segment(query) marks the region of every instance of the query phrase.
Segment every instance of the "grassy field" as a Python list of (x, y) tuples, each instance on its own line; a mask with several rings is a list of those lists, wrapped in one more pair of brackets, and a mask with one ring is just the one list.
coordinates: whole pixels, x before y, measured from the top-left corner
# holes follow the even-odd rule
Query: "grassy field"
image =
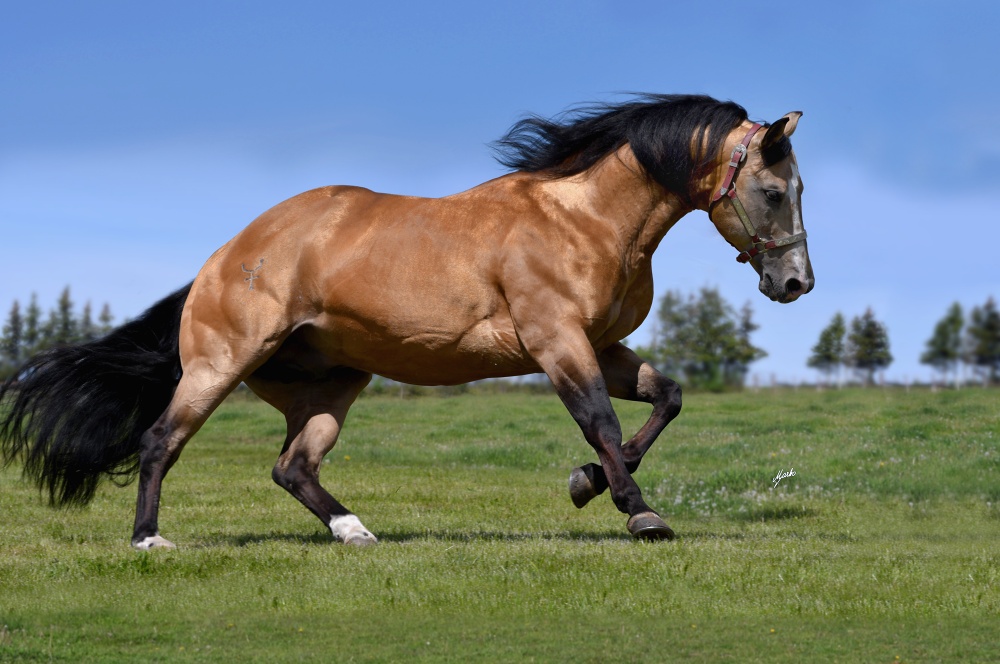
[[(269, 479), (284, 432), (281, 416), (247, 396), (229, 399), (193, 441), (165, 483), (160, 527), (179, 549), (137, 554), (128, 547), (135, 491), (107, 485), (86, 510), (52, 511), (11, 467), (0, 475), (0, 661), (523, 661), (551, 662), (766, 661), (1000, 661), (1000, 392), (979, 390), (944, 392), (877, 390), (801, 391), (686, 396), (684, 411), (652, 450), (636, 476), (646, 496), (679, 534), (672, 543), (633, 542), (606, 495), (579, 511), (571, 505), (566, 485), (570, 468), (595, 457), (566, 412), (551, 394), (361, 399), (352, 411), (342, 440), (326, 460), (324, 481), (381, 540), (380, 546), (357, 549), (336, 545), (318, 521)], [(632, 432), (644, 422), (649, 407), (618, 402), (623, 428)], [(795, 474), (773, 486), (773, 477), (794, 467)]]

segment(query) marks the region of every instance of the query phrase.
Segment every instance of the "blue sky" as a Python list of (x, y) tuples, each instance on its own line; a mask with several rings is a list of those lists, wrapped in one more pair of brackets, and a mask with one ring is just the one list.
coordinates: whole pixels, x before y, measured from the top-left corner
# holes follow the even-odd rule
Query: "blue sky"
[[(303, 190), (327, 184), (354, 184), (389, 192), (440, 197), (502, 174), (487, 146), (527, 111), (549, 116), (579, 102), (614, 100), (621, 91), (696, 92), (741, 102), (754, 118), (772, 121), (791, 110), (805, 111), (794, 141), (806, 187), (803, 205), (817, 284), (813, 293), (790, 305), (773, 304), (758, 294), (753, 270), (739, 264), (702, 213), (691, 214), (667, 235), (654, 260), (657, 293), (715, 285), (735, 307), (750, 300), (761, 328), (753, 339), (770, 354), (751, 368), (761, 381), (813, 379), (804, 363), (821, 330), (837, 310), (852, 318), (871, 306), (888, 328), (896, 361), (886, 374), (891, 380), (927, 379), (932, 373), (917, 361), (934, 324), (956, 300), (968, 309), (1000, 294), (997, 260), (1000, 194), (1000, 110), (995, 49), (1000, 3), (982, 1), (797, 3), (775, 9), (744, 3), (585, 2), (417, 3), (250, 2), (84, 3), (39, 1), (0, 8), (0, 313), (36, 292), (43, 307), (50, 307), (68, 283), (78, 304), (109, 302), (117, 317), (131, 316), (192, 278), (209, 255), (266, 208)], [(631, 340), (646, 341), (648, 322)]]

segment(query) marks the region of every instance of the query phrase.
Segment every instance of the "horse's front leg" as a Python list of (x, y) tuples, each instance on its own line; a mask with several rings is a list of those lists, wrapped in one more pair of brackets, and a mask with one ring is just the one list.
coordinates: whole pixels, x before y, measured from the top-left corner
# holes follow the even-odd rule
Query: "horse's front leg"
[(522, 333), (522, 340), (552, 382), (563, 403), (579, 425), (586, 439), (596, 451), (614, 502), (618, 509), (629, 516), (627, 527), (634, 536), (650, 539), (673, 538), (674, 533), (645, 502), (637, 485), (629, 472), (621, 443), (622, 437), (620, 425), (610, 400), (608, 386), (590, 342), (581, 330), (561, 330), (556, 335), (544, 335), (548, 340), (559, 339), (555, 347), (531, 348), (529, 335)]
[[(647, 422), (622, 448), (625, 465), (630, 474), (635, 472), (645, 454), (665, 427), (677, 416), (681, 409), (681, 388), (677, 383), (663, 375), (619, 342), (604, 351), (597, 358), (611, 396), (632, 401), (642, 401), (653, 405), (653, 410)], [(605, 471), (601, 465), (590, 463), (573, 470), (570, 477), (570, 494), (575, 506), (582, 508), (594, 497), (604, 492), (609, 486)]]

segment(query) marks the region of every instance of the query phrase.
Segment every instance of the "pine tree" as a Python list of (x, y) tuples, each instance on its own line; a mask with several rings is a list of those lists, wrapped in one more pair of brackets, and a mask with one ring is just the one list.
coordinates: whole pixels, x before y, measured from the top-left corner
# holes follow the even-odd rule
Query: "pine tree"
[(822, 330), (818, 342), (812, 349), (812, 354), (807, 361), (807, 366), (818, 370), (825, 375), (828, 381), (835, 373), (839, 378), (841, 369), (845, 361), (845, 351), (844, 340), (846, 329), (844, 318), (841, 313), (837, 312), (827, 327)]
[(62, 292), (58, 301), (56, 309), (51, 312), (49, 325), (50, 329), (50, 335), (49, 343), (53, 345), (67, 345), (77, 340), (77, 322), (74, 317), (72, 300), (70, 296), (70, 289), (68, 285)]
[(7, 364), (13, 366), (19, 365), (22, 359), (24, 342), (24, 322), (20, 310), (20, 303), (15, 300), (10, 311), (7, 321), (3, 327), (0, 339), (0, 365)]
[(80, 319), (77, 324), (77, 329), (76, 333), (77, 341), (86, 343), (95, 339), (99, 336), (98, 331), (92, 320), (91, 305), (89, 301), (85, 303)]
[(109, 304), (105, 303), (102, 308), (101, 312), (98, 319), (100, 326), (98, 330), (98, 335), (103, 336), (109, 333), (112, 329), (113, 318)]
[(29, 356), (35, 353), (39, 348), (41, 341), (41, 311), (37, 302), (37, 294), (32, 293), (30, 302), (26, 310), (24, 317), (24, 326), (22, 340), (22, 344), (25, 357)]
[(112, 330), (113, 317), (109, 305), (104, 303), (96, 325), (93, 319), (93, 311), (90, 301), (86, 303), (78, 319), (75, 315), (68, 285), (62, 292), (56, 306), (50, 310), (46, 320), (42, 322), (42, 311), (38, 304), (37, 293), (32, 293), (29, 305), (22, 315), (19, 303), (15, 301), (8, 320), (0, 330), (0, 364), (19, 364), (39, 352), (56, 345), (65, 345), (91, 341), (103, 336)]
[(941, 373), (943, 380), (947, 383), (948, 375), (953, 373), (956, 387), (960, 387), (960, 365), (963, 355), (963, 347), (962, 330), (964, 326), (964, 317), (960, 303), (955, 302), (949, 309), (945, 316), (936, 325), (932, 336), (927, 342), (927, 349), (921, 356), (920, 361), (933, 367)]
[(852, 321), (847, 339), (846, 354), (846, 364), (861, 374), (865, 385), (873, 385), (875, 371), (884, 369), (890, 365), (893, 360), (889, 347), (888, 335), (885, 326), (875, 319), (873, 311), (870, 307), (862, 317), (855, 317)]
[(983, 307), (976, 307), (971, 311), (970, 322), (967, 332), (967, 354), (968, 360), (982, 377), (986, 383), (994, 385), (1000, 382), (1000, 312), (998, 312), (996, 303), (991, 296)]
[(47, 317), (44, 323), (39, 327), (39, 342), (36, 350), (44, 350), (58, 343), (56, 339), (59, 326), (58, 315), (55, 309), (50, 309)]

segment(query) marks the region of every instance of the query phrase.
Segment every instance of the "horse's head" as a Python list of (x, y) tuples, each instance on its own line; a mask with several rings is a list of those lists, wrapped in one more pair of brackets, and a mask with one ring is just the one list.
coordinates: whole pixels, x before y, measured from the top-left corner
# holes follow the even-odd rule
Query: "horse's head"
[(801, 199), (803, 187), (789, 139), (802, 113), (793, 111), (766, 128), (756, 123), (748, 129), (745, 124), (731, 132), (721, 155), (722, 159), (712, 175), (715, 184), (709, 209), (709, 216), (722, 236), (740, 252), (737, 260), (750, 263), (760, 277), (759, 290), (772, 300), (784, 303), (793, 301), (813, 288), (814, 278), (805, 240), (806, 235), (802, 220)]

